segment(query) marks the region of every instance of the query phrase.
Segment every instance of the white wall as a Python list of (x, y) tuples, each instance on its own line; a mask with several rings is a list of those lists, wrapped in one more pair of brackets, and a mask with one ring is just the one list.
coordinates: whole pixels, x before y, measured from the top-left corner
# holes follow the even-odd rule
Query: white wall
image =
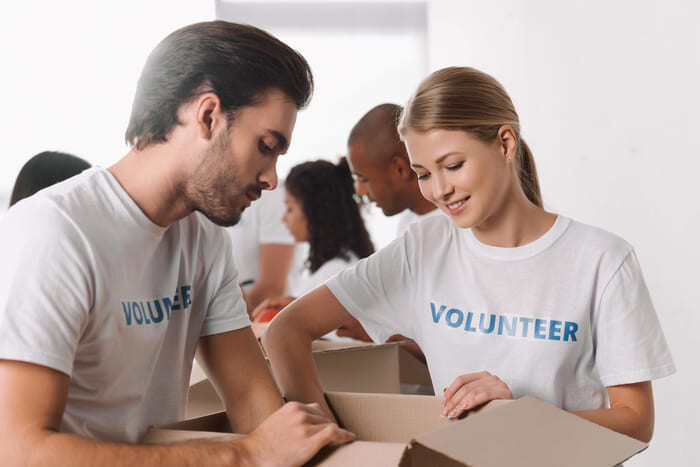
[[(128, 151), (124, 138), (136, 84), (147, 55), (164, 36), (185, 24), (214, 19), (214, 3), (209, 1), (167, 0), (123, 0), (107, 2), (83, 0), (51, 1), (5, 1), (0, 12), (0, 45), (1, 49), (0, 98), (2, 109), (0, 116), (0, 138), (3, 150), (0, 159), (0, 197), (7, 196), (22, 165), (33, 155), (44, 150), (61, 150), (78, 155), (97, 165), (108, 166), (115, 162)], [(0, 198), (2, 210), (8, 204)]]
[(507, 88), (519, 111), (524, 135), (535, 155), (547, 208), (622, 235), (635, 246), (679, 372), (654, 384), (657, 413), (655, 437), (649, 450), (625, 464), (633, 466), (692, 465), (698, 456), (694, 443), (700, 432), (700, 413), (695, 402), (700, 385), (700, 366), (697, 362), (700, 294), (698, 283), (700, 263), (700, 193), (698, 180), (700, 141), (692, 135), (699, 129), (700, 81), (700, 3), (689, 1), (585, 1), (501, 0), (497, 2), (472, 1), (430, 1), (428, 15), (430, 71), (450, 65), (470, 65), (494, 75)]

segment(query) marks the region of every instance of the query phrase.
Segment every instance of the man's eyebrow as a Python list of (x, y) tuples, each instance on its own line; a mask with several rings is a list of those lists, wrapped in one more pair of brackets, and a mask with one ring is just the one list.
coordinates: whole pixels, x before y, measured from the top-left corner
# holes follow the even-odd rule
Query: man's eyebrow
[(288, 146), (288, 140), (283, 134), (276, 130), (269, 129), (266, 131), (276, 137), (278, 141), (277, 146), (278, 150), (283, 153), (287, 152)]

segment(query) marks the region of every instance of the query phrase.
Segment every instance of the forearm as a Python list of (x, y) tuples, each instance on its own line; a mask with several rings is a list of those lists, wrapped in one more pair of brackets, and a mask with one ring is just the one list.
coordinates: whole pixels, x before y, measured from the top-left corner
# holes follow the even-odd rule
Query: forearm
[(8, 456), (3, 455), (3, 465), (15, 466), (86, 467), (97, 465), (106, 467), (128, 465), (151, 466), (198, 466), (202, 465), (215, 466), (242, 466), (251, 464), (244, 439), (222, 442), (193, 442), (169, 445), (147, 446), (104, 442), (64, 433), (45, 432), (32, 438), (31, 442), (14, 443)]
[(572, 411), (572, 413), (597, 424), (639, 440), (643, 442), (650, 442), (653, 432), (653, 421), (649, 421), (648, 418), (629, 407), (620, 406), (604, 409), (581, 411)]
[[(314, 402), (319, 403), (324, 411), (334, 420), (333, 414), (326, 402), (323, 393), (312, 357), (311, 345), (313, 337), (291, 326), (287, 326), (282, 322), (276, 322), (275, 325), (270, 326), (263, 336), (263, 343), (268, 354), (277, 383), (288, 400), (307, 403)], [(284, 315), (276, 319), (284, 319)], [(285, 333), (281, 337), (279, 333)]]
[(285, 280), (280, 283), (258, 281), (246, 292), (246, 300), (249, 307), (248, 312), (251, 313), (261, 302), (267, 298), (277, 298), (283, 296), (285, 291), (286, 284)]

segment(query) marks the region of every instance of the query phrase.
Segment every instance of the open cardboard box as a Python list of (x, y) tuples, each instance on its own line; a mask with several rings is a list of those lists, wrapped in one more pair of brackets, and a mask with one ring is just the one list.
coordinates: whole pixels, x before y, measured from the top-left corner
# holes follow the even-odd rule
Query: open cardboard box
[[(425, 364), (403, 348), (400, 343), (390, 343), (379, 345), (359, 342), (355, 343), (326, 341), (318, 341), (312, 342), (312, 353), (323, 389), (327, 391), (361, 392), (368, 393), (391, 393), (432, 394), (432, 385), (428, 370)], [(223, 410), (223, 405), (214, 388), (196, 363), (193, 367), (187, 412), (187, 418), (193, 418)]]
[[(350, 444), (324, 449), (307, 464), (326, 467), (371, 466), (498, 467), (505, 466), (570, 467), (615, 466), (646, 448), (646, 444), (595, 424), (534, 398), (527, 397), (512, 401), (494, 401), (458, 420), (451, 421), (440, 416), (440, 399), (430, 396), (349, 393), (330, 393), (325, 394), (341, 425), (354, 432), (358, 438)], [(148, 444), (159, 444), (180, 441), (221, 437), (232, 438), (240, 436), (232, 434), (225, 413), (218, 413), (150, 430), (143, 441)]]

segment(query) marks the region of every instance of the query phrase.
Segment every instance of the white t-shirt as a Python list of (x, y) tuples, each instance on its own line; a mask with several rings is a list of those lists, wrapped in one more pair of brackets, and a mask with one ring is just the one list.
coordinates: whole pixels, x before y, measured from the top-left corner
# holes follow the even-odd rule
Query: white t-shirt
[(415, 213), (409, 209), (404, 210), (403, 212), (399, 214), (399, 221), (397, 225), (396, 233), (396, 237), (399, 237), (403, 235), (411, 224), (418, 221), (435, 216), (439, 214), (443, 214), (443, 211), (438, 208), (436, 208), (426, 213), (421, 215)]
[(282, 220), (286, 208), (283, 200), (284, 188), (280, 187), (271, 191), (263, 191), (260, 199), (256, 201), (247, 209), (243, 213), (239, 222), (235, 225), (227, 229), (233, 244), (233, 257), (239, 273), (239, 282), (244, 289), (251, 287), (259, 278), (259, 249), (261, 244), (294, 244), (294, 240)]
[(460, 229), (446, 216), (412, 224), (405, 235), (375, 254), (342, 272), (326, 284), (347, 310), (358, 319), (375, 341), (382, 342), (391, 335), (399, 333), (414, 339), (425, 353), (437, 395), (459, 375), (486, 370), (499, 377), (508, 385), (515, 397), (531, 395), (568, 410), (599, 409), (607, 405), (607, 386), (651, 380), (672, 374), (675, 368), (632, 247), (614, 235), (560, 216), (548, 232), (532, 243), (516, 248), (499, 248), (480, 243), (469, 229)]
[[(303, 269), (299, 276), (292, 294), (293, 297), (299, 297), (314, 290), (325, 283), (329, 279), (350, 266), (359, 262), (357, 257), (353, 252), (348, 252), (348, 260), (341, 257), (337, 257), (330, 260), (321, 265), (322, 266), (313, 273), (307, 268)], [(324, 339), (343, 342), (358, 342), (353, 338), (338, 336), (336, 329), (322, 336)]]
[(337, 257), (325, 262), (313, 273), (307, 268), (303, 269), (299, 276), (299, 282), (295, 284), (295, 288), (292, 291), (292, 297), (299, 297), (313, 290), (323, 284), (329, 279), (350, 266), (358, 262), (358, 257), (353, 253), (348, 251), (348, 260), (341, 257)]
[(150, 426), (170, 423), (184, 418), (192, 360), (199, 337), (250, 326), (234, 267), (230, 259), (231, 245), (224, 230), (195, 213), (165, 228), (152, 223), (106, 169), (93, 168), (24, 200), (11, 208), (0, 222), (0, 347), (0, 358), (23, 361), (53, 368), (70, 376), (67, 403), (59, 431), (109, 441), (138, 442)]

